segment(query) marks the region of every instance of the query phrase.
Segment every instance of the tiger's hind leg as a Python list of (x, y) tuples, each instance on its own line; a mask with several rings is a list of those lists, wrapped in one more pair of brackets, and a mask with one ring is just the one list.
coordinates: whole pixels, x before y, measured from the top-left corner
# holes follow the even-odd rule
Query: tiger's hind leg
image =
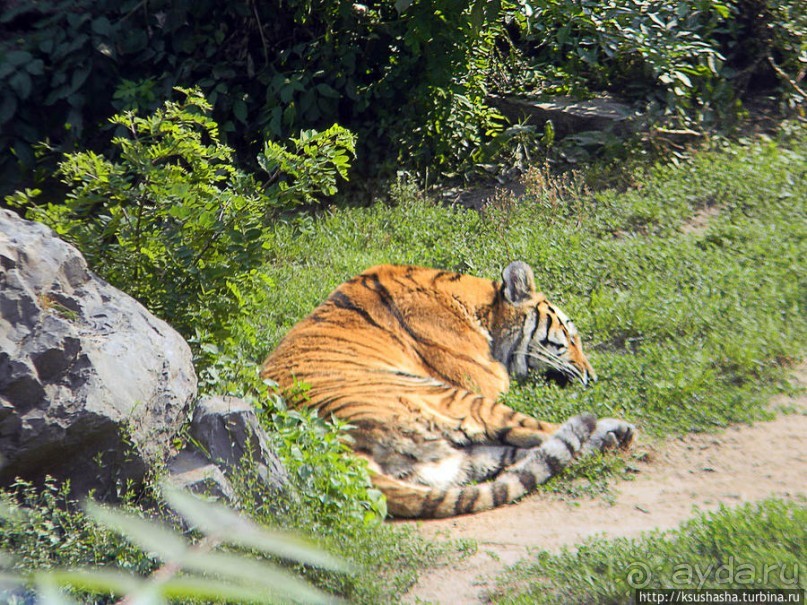
[(367, 459), (373, 471), (412, 483), (440, 489), (487, 481), (494, 478), (515, 463), (525, 458), (532, 449), (500, 444), (458, 444), (447, 438), (443, 432), (423, 425), (412, 425), (406, 430), (395, 430), (379, 424), (363, 422), (353, 433), (353, 446), (356, 453)]
[(399, 402), (408, 409), (413, 416), (424, 418), (434, 427), (454, 443), (461, 446), (475, 444), (513, 446), (519, 448), (528, 448), (537, 446), (547, 441), (560, 425), (539, 420), (514, 410), (506, 405), (483, 395), (441, 385), (429, 392), (411, 391), (400, 397)]
[(590, 415), (584, 415), (570, 420), (569, 425), (591, 423), (593, 430), (590, 435), (580, 434), (581, 440), (569, 445), (570, 435), (577, 435), (573, 431), (561, 439), (556, 439), (558, 430), (540, 446), (522, 447), (503, 445), (476, 444), (452, 448), (452, 454), (440, 460), (417, 465), (414, 475), (418, 483), (445, 489), (449, 487), (489, 481), (518, 469), (524, 462), (543, 448), (548, 451), (557, 450), (560, 443), (564, 443), (570, 457), (586, 456), (596, 452), (629, 447), (636, 437), (636, 430), (634, 426), (624, 421), (611, 418), (601, 419), (595, 422), (594, 417)]
[[(504, 404), (481, 395), (454, 388), (443, 390), (439, 395), (419, 397), (416, 404), (417, 411), (440, 428), (451, 441), (458, 445), (472, 444), (513, 446), (518, 449), (527, 449), (537, 447), (551, 439), (562, 425), (542, 421), (516, 411)], [(634, 426), (622, 420), (606, 418), (599, 420), (589, 442), (585, 445), (583, 453), (630, 446), (635, 438), (636, 430)], [(478, 450), (477, 457), (485, 458), (484, 450)], [(414, 399), (407, 398), (411, 405)]]
[(519, 461), (524, 459), (533, 448), (523, 448), (501, 445), (470, 445), (468, 446), (449, 446), (450, 452), (440, 459), (419, 463), (413, 466), (410, 481), (436, 488), (444, 488), (488, 481), (493, 479)]

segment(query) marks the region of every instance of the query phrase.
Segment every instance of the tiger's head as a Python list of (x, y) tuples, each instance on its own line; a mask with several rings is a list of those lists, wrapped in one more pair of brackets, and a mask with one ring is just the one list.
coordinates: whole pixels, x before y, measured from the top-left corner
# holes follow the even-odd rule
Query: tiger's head
[(503, 272), (498, 303), (495, 308), (491, 333), (494, 357), (507, 367), (508, 373), (517, 379), (524, 379), (531, 373), (542, 374), (561, 383), (579, 381), (584, 385), (596, 381), (596, 374), (583, 352), (581, 339), (573, 323), (566, 314), (549, 302), (543, 294), (536, 291), (533, 272), (525, 262), (517, 261), (510, 264)]

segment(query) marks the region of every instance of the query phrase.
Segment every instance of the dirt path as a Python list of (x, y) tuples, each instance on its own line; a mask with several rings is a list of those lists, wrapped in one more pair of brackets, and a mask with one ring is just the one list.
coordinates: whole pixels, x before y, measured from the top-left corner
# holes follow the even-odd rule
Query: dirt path
[[(531, 549), (559, 550), (562, 546), (575, 544), (592, 535), (632, 536), (653, 528), (672, 528), (691, 517), (695, 506), (702, 510), (713, 510), (721, 504), (734, 505), (771, 496), (792, 497), (807, 495), (807, 395), (796, 398), (777, 397), (771, 402), (775, 406), (784, 404), (798, 408), (799, 413), (778, 416), (774, 421), (730, 428), (719, 434), (693, 434), (681, 439), (673, 439), (652, 448), (645, 446), (646, 460), (637, 464), (638, 472), (633, 481), (623, 481), (614, 486), (615, 503), (609, 504), (600, 499), (569, 502), (546, 494), (528, 497), (516, 504), (476, 515), (418, 523), (420, 531), (430, 538), (472, 538), (478, 542), (478, 552), (460, 563), (423, 572), (419, 581), (407, 595), (406, 603), (483, 604), (485, 591), (494, 585), (496, 576), (505, 568), (527, 555)], [(807, 366), (802, 365), (794, 378), (803, 386), (807, 385)]]

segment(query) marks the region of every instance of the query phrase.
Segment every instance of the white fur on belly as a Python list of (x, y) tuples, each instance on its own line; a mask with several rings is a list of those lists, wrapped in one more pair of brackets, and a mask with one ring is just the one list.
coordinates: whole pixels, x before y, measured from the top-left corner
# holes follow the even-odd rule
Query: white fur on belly
[(419, 464), (416, 469), (416, 476), (421, 483), (437, 488), (447, 488), (460, 482), (464, 479), (463, 463), (466, 458), (460, 453), (444, 458), (436, 462)]

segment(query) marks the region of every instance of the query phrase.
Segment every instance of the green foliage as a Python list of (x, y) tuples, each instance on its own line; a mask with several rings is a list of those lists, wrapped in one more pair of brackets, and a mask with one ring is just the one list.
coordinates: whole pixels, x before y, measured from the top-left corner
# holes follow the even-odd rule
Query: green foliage
[[(87, 604), (117, 602), (104, 594), (111, 589), (119, 595), (134, 590), (159, 591), (179, 602), (188, 602), (190, 594), (221, 602), (232, 596), (236, 602), (254, 602), (255, 581), (272, 581), (274, 596), (282, 585), (289, 591), (295, 586), (304, 588), (306, 596), (321, 594), (301, 585), (296, 573), (321, 591), (342, 595), (356, 603), (395, 602), (416, 577), (417, 570), (454, 545), (435, 546), (427, 544), (409, 527), (380, 525), (345, 507), (311, 505), (305, 496), (284, 504), (245, 465), (241, 473), (230, 477), (238, 495), (238, 515), (222, 506), (212, 506), (169, 490), (163, 494), (169, 505), (185, 519), (181, 536), (176, 519), (163, 508), (146, 510), (128, 501), (119, 512), (96, 507), (82, 508), (68, 498), (68, 486), (58, 487), (51, 479), (42, 490), (21, 481), (8, 492), (0, 492), (0, 602), (23, 603), (26, 587), (36, 581), (39, 596), (53, 598), (52, 603), (64, 603), (64, 597), (56, 592), (56, 585), (75, 587), (71, 592)], [(154, 586), (155, 571), (162, 578), (169, 561), (185, 571), (171, 570), (169, 585)], [(170, 520), (170, 527), (154, 521), (155, 513)], [(211, 564), (215, 568), (208, 579), (198, 580)], [(315, 543), (338, 558), (310, 548)], [(271, 531), (268, 527), (284, 527), (282, 532)], [(282, 569), (274, 569), (270, 563), (281, 563)], [(315, 471), (325, 477), (327, 467)], [(272, 597), (262, 587), (263, 599)], [(320, 597), (302, 600), (311, 603)]]
[[(333, 195), (338, 177), (346, 177), (354, 137), (336, 124), (323, 133), (307, 132), (294, 142), (296, 148), (292, 153), (270, 143), (262, 161), (275, 182), (262, 189), (254, 178), (233, 166), (233, 151), (221, 142), (218, 127), (209, 114), (211, 108), (198, 90), (180, 90), (185, 98), (178, 102), (171, 101), (146, 118), (129, 111), (114, 116), (111, 120), (122, 132), (112, 140), (118, 152), (116, 161), (89, 151), (65, 155), (58, 172), (69, 191), (66, 202), (29, 208), (28, 217), (46, 223), (81, 249), (91, 266), (114, 285), (123, 288), (188, 337), (198, 325), (222, 337), (233, 310), (243, 303), (244, 293), (269, 284), (255, 271), (266, 253), (267, 224), (274, 211), (313, 201), (317, 195)], [(32, 197), (17, 195), (7, 201), (20, 205), (33, 202)]]
[(648, 97), (684, 117), (695, 107), (701, 112), (729, 109), (731, 88), (718, 82), (724, 58), (714, 37), (730, 14), (729, 4), (708, 0), (692, 0), (670, 3), (651, 2), (643, 0), (613, 0), (608, 2), (552, 0), (527, 4), (522, 26), (525, 30), (537, 78), (545, 64), (555, 66), (564, 80), (583, 81), (593, 90), (611, 89), (632, 97)]
[[(332, 603), (335, 599), (280, 568), (256, 557), (255, 552), (337, 572), (349, 571), (349, 567), (337, 559), (288, 534), (269, 531), (222, 505), (205, 501), (166, 486), (162, 489), (164, 497), (173, 509), (203, 537), (192, 539), (170, 527), (136, 513), (105, 508), (91, 502), (86, 505), (86, 517), (77, 511), (59, 510), (59, 504), (73, 505), (49, 484), (43, 494), (24, 508), (12, 500), (11, 527), (25, 540), (32, 535), (51, 539), (58, 536), (53, 526), (42, 522), (50, 517), (58, 520), (64, 531), (87, 526), (89, 518), (96, 527), (94, 535), (107, 536), (118, 533), (137, 548), (133, 552), (149, 553), (148, 560), (156, 559), (162, 565), (146, 578), (142, 571), (132, 570), (128, 561), (109, 560), (107, 565), (69, 569), (62, 565), (46, 571), (38, 563), (24, 570), (31, 575), (26, 580), (32, 582), (42, 594), (50, 591), (52, 602), (73, 603), (52, 590), (56, 587), (69, 587), (87, 594), (109, 594), (124, 595), (141, 603), (186, 602), (191, 599), (237, 602), (273, 603), (293, 601), (303, 603)], [(16, 544), (15, 553), (28, 554), (25, 544)], [(82, 552), (73, 563), (86, 564), (86, 555)], [(67, 535), (72, 539), (87, 536), (71, 530)], [(238, 549), (223, 553), (219, 547), (224, 545)], [(31, 486), (24, 486), (20, 493), (32, 494)], [(75, 527), (64, 528), (65, 520)], [(26, 520), (21, 523), (14, 517), (21, 517)]]
[(798, 83), (803, 81), (805, 64), (807, 60), (807, 7), (798, 0), (773, 1), (769, 0), (738, 0), (732, 4), (732, 19), (726, 24), (726, 39), (724, 43), (728, 69), (725, 74), (739, 94), (759, 89), (774, 83), (779, 85), (782, 102), (792, 108), (798, 108), (807, 98), (803, 87), (799, 87)]
[(629, 601), (637, 588), (800, 588), (805, 589), (803, 558), (807, 543), (807, 508), (803, 504), (772, 499), (735, 508), (722, 507), (714, 513), (701, 513), (675, 530), (650, 532), (636, 539), (621, 538), (610, 540), (603, 538), (590, 539), (572, 550), (567, 548), (556, 556), (544, 551), (512, 568), (501, 581), (493, 596), (492, 602), (501, 604), (574, 602), (621, 603)]
[[(258, 523), (285, 528), (307, 538), (350, 563), (353, 574), (324, 572), (308, 566), (297, 570), (320, 589), (342, 596), (352, 603), (371, 605), (398, 602), (401, 596), (415, 580), (419, 569), (434, 562), (437, 558), (460, 549), (467, 549), (467, 545), (450, 542), (435, 545), (422, 538), (411, 525), (381, 524), (379, 516), (367, 514), (367, 497), (356, 489), (366, 483), (365, 465), (352, 463), (352, 457), (335, 462), (323, 453), (325, 447), (312, 441), (312, 431), (305, 420), (311, 416), (303, 413), (303, 419), (294, 426), (294, 431), (302, 435), (303, 445), (295, 453), (302, 458), (296, 461), (285, 461), (290, 471), (292, 484), (303, 485), (296, 473), (309, 462), (318, 462), (324, 466), (307, 468), (308, 484), (317, 487), (321, 482), (331, 480), (336, 484), (341, 483), (344, 494), (330, 492), (328, 498), (320, 499), (316, 492), (305, 493), (304, 489), (295, 488), (288, 502), (278, 501), (277, 494), (260, 481), (248, 465), (229, 477), (238, 495), (239, 509)], [(348, 485), (335, 469), (342, 469), (347, 464), (352, 464), (352, 475), (358, 479), (355, 485)], [(315, 421), (317, 425), (331, 431), (322, 421)], [(278, 446), (278, 451), (288, 452), (288, 446)], [(330, 437), (325, 437), (326, 442), (333, 443)], [(335, 444), (331, 451), (338, 451)]]
[(2, 13), (0, 32), (0, 174), (11, 180), (18, 165), (30, 170), (34, 165), (34, 145), (46, 138), (60, 151), (79, 141), (96, 140), (107, 116), (122, 109), (153, 109), (175, 86), (200, 87), (215, 107), (217, 119), (243, 157), (252, 158), (262, 140), (281, 139), (305, 129), (323, 129), (336, 121), (362, 134), (363, 154), (376, 165), (397, 159), (400, 141), (421, 167), (433, 158), (443, 165), (466, 158), (443, 141), (448, 137), (464, 142), (464, 133), (478, 137), (491, 126), (492, 115), (484, 106), (484, 78), (501, 9), (500, 2), (423, 0), (358, 4), (341, 0), (329, 0), (313, 5), (310, 0), (217, 3), (156, 0), (144, 7), (139, 1), (47, 0), (22, 4)]
[(363, 460), (350, 455), (350, 426), (335, 419), (327, 423), (310, 411), (283, 410), (272, 414), (268, 420), (269, 425), (282, 436), (279, 452), (285, 462), (287, 470), (297, 478), (296, 484), (308, 497), (316, 500), (316, 506), (324, 517), (350, 513), (368, 524), (379, 523), (386, 515), (386, 504), (380, 492), (372, 486), (366, 464)]
[[(401, 16), (403, 28), (397, 36), (406, 52), (394, 61), (393, 74), (403, 82), (410, 82), (411, 89), (404, 93), (409, 100), (403, 108), (403, 122), (395, 129), (392, 120), (400, 119), (391, 114), (383, 117), (398, 142), (398, 163), (426, 170), (435, 169), (440, 173), (468, 171), (485, 159), (485, 143), (505, 128), (501, 114), (486, 103), (488, 76), (493, 65), (496, 40), (502, 30), (500, 15), (503, 10), (501, 1), (476, 0), (470, 3), (464, 0), (450, 0), (439, 2), (423, 1), (402, 3), (406, 8)], [(410, 130), (415, 136), (399, 130), (400, 126)]]
[[(519, 25), (520, 45), (524, 52), (523, 65), (515, 74), (528, 89), (584, 95), (593, 91), (608, 90), (624, 97), (649, 102), (650, 107), (673, 115), (679, 120), (709, 126), (721, 125), (735, 116), (752, 79), (758, 88), (779, 84), (785, 97), (798, 102), (804, 95), (791, 85), (802, 69), (807, 50), (803, 35), (807, 21), (807, 14), (800, 2), (692, 0), (665, 3), (642, 0), (611, 0), (607, 2), (560, 0), (525, 2), (513, 15)], [(787, 66), (777, 70), (776, 60)]]
[[(67, 568), (82, 565), (102, 565), (116, 564), (133, 574), (146, 574), (154, 569), (154, 561), (115, 534), (92, 523), (74, 501), (69, 500), (69, 485), (59, 485), (49, 478), (41, 488), (19, 480), (6, 491), (0, 493), (0, 551), (11, 555), (10, 564), (4, 567), (18, 573), (39, 569)], [(125, 505), (126, 510), (135, 510), (130, 503)]]
[[(34, 163), (34, 145), (47, 137), (67, 148), (91, 137), (96, 122), (108, 115), (108, 99), (117, 82), (115, 64), (118, 53), (130, 47), (133, 32), (115, 22), (115, 17), (106, 9), (112, 2), (98, 2), (98, 10), (86, 10), (93, 2), (77, 3), (63, 0), (54, 0), (42, 4), (29, 2), (4, 3), (0, 16), (0, 181), (17, 184), (19, 167), (32, 170)], [(0, 195), (8, 193), (8, 189), (0, 189)]]
[[(301, 584), (292, 571), (323, 591), (343, 595), (356, 603), (394, 602), (414, 580), (418, 569), (455, 545), (432, 546), (416, 536), (413, 527), (395, 527), (369, 523), (346, 507), (311, 506), (305, 497), (286, 503), (254, 477), (254, 470), (246, 464), (240, 473), (230, 478), (238, 493), (238, 515), (220, 506), (211, 506), (170, 490), (164, 495), (172, 508), (181, 514), (193, 532), (178, 534), (174, 516), (171, 529), (152, 521), (155, 510), (148, 512), (129, 501), (118, 512), (95, 507), (83, 508), (68, 498), (69, 486), (59, 487), (52, 479), (41, 489), (20, 481), (8, 492), (0, 492), (0, 587), (0, 602), (24, 603), (25, 587), (35, 581), (42, 598), (54, 594), (52, 603), (64, 603), (66, 598), (55, 591), (57, 585), (74, 587), (84, 604), (118, 602), (103, 594), (110, 589), (120, 594), (135, 589), (153, 590), (152, 580), (144, 580), (169, 561), (185, 569), (164, 591), (184, 603), (191, 591), (199, 597), (203, 589), (223, 600), (246, 581), (233, 577), (240, 569), (250, 574), (246, 585), (262, 577), (274, 583), (272, 595), (284, 587), (289, 590)], [(209, 581), (197, 582), (198, 571), (209, 563), (216, 568)], [(268, 553), (270, 562), (282, 562), (282, 569), (271, 569), (260, 552)], [(338, 555), (338, 559), (320, 550), (311, 550), (312, 543)], [(283, 527), (285, 531), (277, 532), (266, 527)], [(218, 568), (223, 556), (228, 567)], [(318, 594), (305, 587), (305, 595)], [(302, 541), (298, 536), (307, 536), (310, 542)], [(316, 469), (323, 476), (328, 469)], [(94, 570), (109, 570), (109, 575)]]
[(334, 125), (325, 131), (319, 132), (311, 130), (303, 131), (300, 136), (291, 140), (294, 149), (290, 152), (282, 146), (272, 141), (265, 141), (263, 153), (258, 155), (258, 163), (263, 170), (270, 175), (270, 182), (277, 181), (275, 197), (281, 207), (291, 207), (304, 203), (317, 203), (319, 195), (332, 196), (337, 193), (337, 185), (339, 178), (347, 180), (350, 166), (351, 156), (355, 156), (355, 135), (338, 125)]
[(525, 2), (476, 0), (408, 0), (356, 3), (339, 0), (274, 0), (259, 3), (170, 0), (151, 0), (146, 7), (138, 0), (46, 0), (15, 3), (0, 15), (0, 195), (49, 178), (55, 154), (79, 146), (106, 151), (107, 117), (126, 109), (155, 110), (176, 86), (199, 87), (215, 108), (215, 117), (243, 164), (251, 164), (266, 139), (278, 142), (307, 129), (323, 130), (336, 122), (357, 133), (362, 171), (390, 175), (400, 167), (434, 175), (467, 174), (497, 160), (495, 150), (508, 140), (502, 116), (487, 103), (488, 90), (584, 94), (607, 89), (685, 120), (712, 125), (739, 112), (738, 102), (748, 90), (777, 88), (794, 108), (805, 99), (800, 82), (807, 50), (807, 12), (800, 0), (682, 0), (670, 3), (641, 0), (546, 0)]

